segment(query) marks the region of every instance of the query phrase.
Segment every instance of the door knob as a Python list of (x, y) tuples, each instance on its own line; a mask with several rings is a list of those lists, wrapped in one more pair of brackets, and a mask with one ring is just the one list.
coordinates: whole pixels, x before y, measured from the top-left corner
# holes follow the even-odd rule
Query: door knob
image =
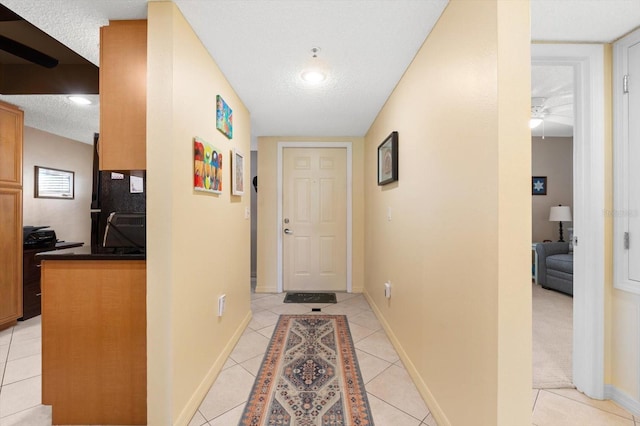
[(293, 234), (293, 231), (287, 228), (285, 228), (284, 231), (285, 234), (289, 235)]

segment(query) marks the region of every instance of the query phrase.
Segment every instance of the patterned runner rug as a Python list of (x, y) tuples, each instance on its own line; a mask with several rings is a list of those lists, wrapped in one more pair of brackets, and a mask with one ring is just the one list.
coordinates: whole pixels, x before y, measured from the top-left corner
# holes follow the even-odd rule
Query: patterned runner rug
[(346, 315), (281, 315), (275, 329), (240, 422), (244, 426), (280, 425), (285, 426), (370, 426), (374, 425), (348, 325)]

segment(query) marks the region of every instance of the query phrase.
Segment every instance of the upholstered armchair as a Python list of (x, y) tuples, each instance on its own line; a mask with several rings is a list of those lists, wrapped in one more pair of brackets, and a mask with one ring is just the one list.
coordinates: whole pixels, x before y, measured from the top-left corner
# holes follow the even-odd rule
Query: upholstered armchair
[(569, 252), (569, 242), (552, 242), (550, 243), (541, 243), (536, 245), (536, 250), (538, 257), (538, 265), (536, 265), (538, 272), (538, 281), (544, 288), (556, 290), (572, 296), (573, 294), (573, 253)]

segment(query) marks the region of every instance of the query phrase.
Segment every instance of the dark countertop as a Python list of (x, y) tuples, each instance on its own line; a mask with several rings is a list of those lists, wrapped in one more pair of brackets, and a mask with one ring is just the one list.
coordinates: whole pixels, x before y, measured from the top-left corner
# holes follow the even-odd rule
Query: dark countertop
[(28, 246), (24, 246), (23, 249), (24, 252), (39, 252), (59, 250), (72, 248), (84, 246), (84, 242), (75, 242), (59, 241), (53, 246), (48, 247)]
[(98, 253), (92, 253), (90, 246), (81, 246), (83, 247), (78, 247), (52, 251), (37, 253), (36, 258), (43, 260), (146, 260), (146, 254), (132, 254)]

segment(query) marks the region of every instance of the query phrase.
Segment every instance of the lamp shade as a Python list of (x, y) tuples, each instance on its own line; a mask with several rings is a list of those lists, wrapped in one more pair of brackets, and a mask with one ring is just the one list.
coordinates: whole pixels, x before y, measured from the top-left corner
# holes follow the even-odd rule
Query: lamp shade
[(550, 208), (549, 221), (568, 222), (572, 221), (571, 210), (570, 206), (553, 206)]

